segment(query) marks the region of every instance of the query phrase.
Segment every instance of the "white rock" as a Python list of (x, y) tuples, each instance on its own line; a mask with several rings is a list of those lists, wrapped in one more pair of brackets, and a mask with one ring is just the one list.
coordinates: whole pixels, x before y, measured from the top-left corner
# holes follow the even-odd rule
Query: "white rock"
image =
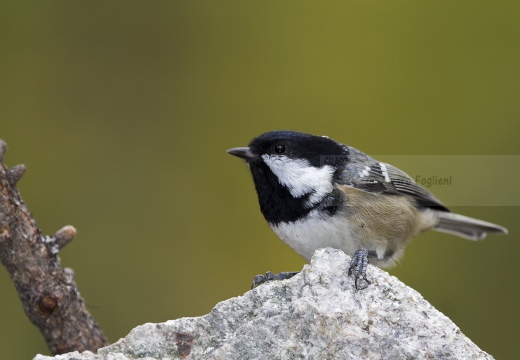
[(356, 291), (353, 286), (353, 278), (346, 276), (350, 258), (339, 250), (327, 248), (316, 251), (310, 265), (306, 265), (301, 273), (289, 280), (268, 282), (241, 296), (220, 302), (208, 315), (194, 318), (183, 318), (157, 324), (149, 323), (136, 327), (124, 338), (111, 345), (99, 350), (97, 355), (87, 352), (80, 354), (76, 352), (54, 357), (36, 356), (34, 360), (112, 360), (147, 359), (374, 359), (494, 359), (490, 355), (481, 350), (465, 336), (453, 322), (430, 305), (419, 293), (403, 284), (398, 279), (375, 267), (369, 265), (368, 276), (372, 283), (367, 289)]

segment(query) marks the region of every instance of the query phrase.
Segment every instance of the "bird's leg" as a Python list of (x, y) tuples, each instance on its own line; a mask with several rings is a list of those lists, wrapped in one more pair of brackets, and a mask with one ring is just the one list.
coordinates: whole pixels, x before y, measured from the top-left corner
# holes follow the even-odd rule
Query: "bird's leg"
[[(366, 288), (371, 282), (367, 278), (366, 272), (368, 263), (368, 256), (377, 256), (376, 252), (370, 252), (363, 248), (356, 251), (353, 256), (350, 263), (348, 271), (348, 276), (350, 276), (353, 272), (355, 281), (355, 286), (356, 290), (361, 290)], [(358, 286), (358, 282), (361, 278), (365, 283), (362, 287)]]
[(262, 274), (257, 275), (253, 280), (251, 288), (252, 289), (259, 285), (260, 285), (268, 281), (277, 280), (283, 280), (292, 278), (294, 276), (300, 272), (281, 272), (277, 274), (273, 274), (273, 273), (269, 271), (264, 275), (260, 275)]

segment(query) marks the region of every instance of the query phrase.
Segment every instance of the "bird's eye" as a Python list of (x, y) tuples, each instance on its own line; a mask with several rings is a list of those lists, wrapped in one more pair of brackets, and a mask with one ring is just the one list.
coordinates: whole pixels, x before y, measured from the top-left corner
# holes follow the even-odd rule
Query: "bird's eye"
[(285, 151), (286, 150), (284, 145), (276, 145), (274, 148), (275, 153), (280, 154), (284, 153)]

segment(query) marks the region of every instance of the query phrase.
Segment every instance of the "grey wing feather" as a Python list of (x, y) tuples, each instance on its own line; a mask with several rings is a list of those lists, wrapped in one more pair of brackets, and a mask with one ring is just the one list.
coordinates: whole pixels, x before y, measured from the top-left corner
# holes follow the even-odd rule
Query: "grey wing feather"
[(436, 198), (428, 191), (415, 183), (411, 177), (399, 169), (391, 165), (373, 160), (367, 163), (360, 163), (354, 168), (347, 169), (348, 174), (346, 183), (357, 188), (370, 192), (374, 192), (409, 196), (415, 199), (418, 207), (425, 207), (432, 208), (443, 211), (450, 211), (441, 201)]

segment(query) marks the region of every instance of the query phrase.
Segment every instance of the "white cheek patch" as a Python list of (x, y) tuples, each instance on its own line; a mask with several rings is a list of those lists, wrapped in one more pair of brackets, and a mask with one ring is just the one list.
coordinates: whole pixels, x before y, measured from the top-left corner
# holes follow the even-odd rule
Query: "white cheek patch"
[(292, 159), (285, 156), (263, 154), (262, 158), (276, 176), (281, 185), (287, 187), (293, 197), (299, 198), (307, 194), (312, 193), (309, 198), (307, 205), (311, 205), (316, 203), (333, 190), (332, 177), (335, 169), (327, 164), (319, 168), (312, 166), (306, 159)]

